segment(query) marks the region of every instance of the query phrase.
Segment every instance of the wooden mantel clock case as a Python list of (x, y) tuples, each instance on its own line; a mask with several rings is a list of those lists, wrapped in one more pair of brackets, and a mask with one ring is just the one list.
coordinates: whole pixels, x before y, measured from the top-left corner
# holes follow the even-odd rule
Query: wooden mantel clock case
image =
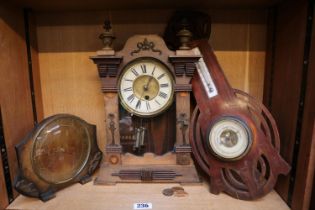
[(191, 148), (189, 144), (189, 126), (191, 109), (190, 104), (190, 96), (192, 89), (190, 82), (196, 69), (195, 63), (199, 60), (200, 56), (196, 55), (189, 49), (170, 51), (166, 46), (162, 38), (156, 35), (137, 35), (128, 39), (123, 49), (118, 52), (106, 47), (91, 58), (97, 66), (104, 96), (106, 119), (106, 157), (96, 181), (97, 184), (113, 184), (119, 182), (170, 182), (189, 183), (200, 182), (191, 157)]

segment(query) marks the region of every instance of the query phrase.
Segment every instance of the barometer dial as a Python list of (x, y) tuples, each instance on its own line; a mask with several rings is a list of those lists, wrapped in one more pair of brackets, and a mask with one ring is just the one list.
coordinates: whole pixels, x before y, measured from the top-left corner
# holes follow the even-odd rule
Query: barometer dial
[(215, 155), (221, 159), (228, 160), (232, 160), (239, 159), (245, 155), (248, 151), (250, 147), (252, 142), (250, 129), (247, 127), (245, 123), (238, 119), (233, 117), (224, 117), (214, 123), (210, 130), (208, 137), (208, 144), (211, 150)]

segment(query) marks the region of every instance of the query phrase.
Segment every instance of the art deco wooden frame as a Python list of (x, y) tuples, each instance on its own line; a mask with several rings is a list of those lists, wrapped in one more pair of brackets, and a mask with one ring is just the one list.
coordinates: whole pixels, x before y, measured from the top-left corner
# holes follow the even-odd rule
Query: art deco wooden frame
[[(46, 201), (56, 196), (53, 194), (58, 190), (76, 182), (83, 184), (91, 180), (91, 176), (98, 166), (102, 158), (102, 153), (98, 148), (96, 140), (96, 126), (88, 123), (78, 117), (67, 114), (59, 114), (47, 118), (38, 124), (36, 126), (25, 138), (21, 143), (16, 146), (17, 157), (19, 164), (19, 172), (14, 181), (14, 188), (20, 193), (27, 196), (40, 198), (41, 200)], [(84, 129), (84, 133), (87, 138), (82, 140), (88, 145), (85, 152), (86, 155), (82, 161), (78, 163), (78, 167), (73, 172), (67, 179), (60, 181), (46, 180), (38, 171), (38, 163), (34, 159), (34, 153), (39, 152), (37, 151), (36, 143), (40, 140), (39, 136), (42, 131), (50, 125), (59, 120), (63, 120), (63, 122), (74, 122), (82, 128)], [(66, 141), (66, 146), (74, 142), (78, 142), (80, 139), (73, 139), (70, 141), (70, 137), (61, 140)], [(54, 172), (55, 174), (62, 173), (61, 169)], [(66, 153), (67, 149), (61, 148), (62, 152)], [(73, 145), (69, 145), (75, 149)], [(52, 139), (50, 142), (57, 139)], [(68, 124), (64, 125), (68, 127)], [(54, 147), (58, 148), (58, 145)], [(74, 129), (77, 130), (76, 126)]]

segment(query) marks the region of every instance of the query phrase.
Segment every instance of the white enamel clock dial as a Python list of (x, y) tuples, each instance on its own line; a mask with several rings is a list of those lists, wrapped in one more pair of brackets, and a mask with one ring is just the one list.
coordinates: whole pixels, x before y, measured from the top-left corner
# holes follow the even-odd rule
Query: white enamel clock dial
[(120, 78), (119, 83), (119, 94), (122, 106), (129, 112), (138, 116), (147, 117), (153, 116), (158, 114), (166, 110), (171, 104), (173, 99), (173, 95), (174, 89), (172, 76), (167, 67), (154, 59), (146, 58), (142, 59), (138, 59), (132, 62), (128, 65), (124, 69)]
[(251, 145), (252, 140), (251, 139), (251, 135), (250, 131), (246, 125), (246, 124), (239, 120), (235, 118), (229, 117), (225, 117), (215, 123), (212, 127), (209, 133), (208, 140), (209, 145), (213, 153), (218, 157), (225, 160), (235, 160), (240, 158), (244, 156), (248, 151)]

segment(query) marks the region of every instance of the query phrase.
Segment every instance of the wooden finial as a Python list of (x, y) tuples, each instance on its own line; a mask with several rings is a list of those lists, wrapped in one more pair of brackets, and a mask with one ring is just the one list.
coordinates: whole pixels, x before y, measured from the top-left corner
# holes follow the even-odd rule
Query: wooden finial
[(189, 41), (190, 42), (192, 37), (192, 33), (188, 30), (186, 28), (188, 25), (188, 23), (186, 19), (183, 19), (182, 22), (182, 26), (183, 28), (175, 35), (180, 38), (179, 39), (179, 40), (181, 44), (182, 45), (178, 48), (181, 50), (188, 50), (191, 48), (188, 45)]
[(104, 26), (103, 27), (105, 30), (106, 31), (99, 36), (99, 37), (103, 42), (104, 45), (103, 50), (113, 50), (112, 45), (113, 41), (115, 38), (115, 36), (113, 34), (111, 24), (109, 20), (105, 20), (104, 22)]

